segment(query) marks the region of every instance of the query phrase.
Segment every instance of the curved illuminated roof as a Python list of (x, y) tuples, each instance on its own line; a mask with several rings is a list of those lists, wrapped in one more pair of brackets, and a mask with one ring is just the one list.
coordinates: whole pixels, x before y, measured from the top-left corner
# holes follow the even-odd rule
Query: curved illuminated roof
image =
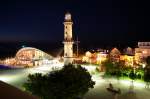
[[(31, 54), (32, 55), (33, 53), (33, 57), (36, 57), (40, 55), (40, 57), (44, 57), (50, 59), (52, 59), (54, 57), (46, 53), (45, 52), (35, 48), (31, 47), (23, 47), (25, 48), (21, 48), (16, 54), (16, 58), (20, 56), (21, 55), (25, 54), (30, 51), (29, 56)], [(37, 55), (37, 53), (38, 53), (38, 54)]]

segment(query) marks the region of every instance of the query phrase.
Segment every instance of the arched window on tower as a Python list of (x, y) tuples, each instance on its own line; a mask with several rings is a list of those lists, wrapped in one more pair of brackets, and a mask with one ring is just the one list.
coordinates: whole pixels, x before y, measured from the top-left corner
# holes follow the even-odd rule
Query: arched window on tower
[(67, 56), (67, 53), (65, 53), (65, 56)]
[(65, 36), (66, 34), (65, 39), (66, 41), (67, 39), (67, 32), (65, 32)]

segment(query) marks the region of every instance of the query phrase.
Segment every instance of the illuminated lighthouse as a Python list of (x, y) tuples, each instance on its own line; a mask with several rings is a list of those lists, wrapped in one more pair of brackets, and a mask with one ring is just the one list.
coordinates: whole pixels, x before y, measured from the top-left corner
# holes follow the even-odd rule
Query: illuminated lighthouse
[(63, 25), (64, 23), (64, 43), (63, 41), (64, 45), (64, 65), (72, 64), (73, 62), (73, 42), (74, 44), (72, 37), (72, 27), (73, 23), (71, 18), (71, 14), (70, 13), (66, 13), (65, 15), (65, 19)]

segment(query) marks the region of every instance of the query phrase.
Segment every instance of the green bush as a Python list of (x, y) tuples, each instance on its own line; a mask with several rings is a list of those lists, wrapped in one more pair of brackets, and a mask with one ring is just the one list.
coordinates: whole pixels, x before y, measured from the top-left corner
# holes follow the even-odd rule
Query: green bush
[(88, 93), (89, 88), (93, 88), (95, 83), (96, 82), (92, 81), (91, 76), (88, 71), (80, 66), (76, 66), (69, 64), (71, 65), (65, 66), (64, 65), (63, 69), (54, 71), (46, 75), (38, 74), (29, 75), (28, 77), (28, 81), (24, 84), (25, 89), (33, 94), (38, 96), (43, 99), (75, 99), (78, 97), (82, 97), (87, 91)]

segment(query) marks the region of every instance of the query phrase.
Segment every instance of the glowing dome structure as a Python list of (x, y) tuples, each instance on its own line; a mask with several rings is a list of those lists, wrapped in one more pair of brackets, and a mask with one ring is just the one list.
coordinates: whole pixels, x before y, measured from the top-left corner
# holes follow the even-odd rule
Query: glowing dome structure
[(51, 60), (54, 58), (52, 56), (38, 49), (31, 47), (25, 47), (23, 48), (22, 48), (17, 52), (15, 57), (16, 63), (16, 65), (27, 66), (37, 66), (43, 64), (44, 61), (45, 63), (45, 60)]

